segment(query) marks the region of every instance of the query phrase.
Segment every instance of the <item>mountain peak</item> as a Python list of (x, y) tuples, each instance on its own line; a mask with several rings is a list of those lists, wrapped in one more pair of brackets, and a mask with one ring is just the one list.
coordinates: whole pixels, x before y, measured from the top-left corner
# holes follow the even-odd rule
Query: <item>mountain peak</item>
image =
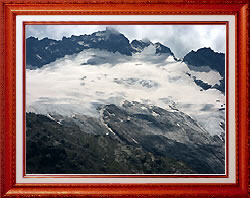
[(146, 40), (133, 40), (131, 43), (132, 48), (137, 52), (142, 52), (144, 49), (145, 48), (152, 44), (148, 39)]
[(27, 40), (37, 40), (38, 42), (38, 38), (36, 37), (30, 36), (32, 37), (27, 38)]
[(184, 57), (183, 62), (184, 62), (191, 68), (190, 66), (200, 67), (207, 66), (216, 71), (219, 72), (219, 73), (223, 79), (221, 81), (219, 86), (216, 88), (224, 93), (225, 93), (225, 54), (216, 52), (212, 49), (209, 47), (203, 47), (205, 48), (201, 48), (196, 51), (191, 51)]
[[(196, 53), (199, 53), (199, 52), (216, 53), (214, 50), (209, 47), (204, 47), (197, 50)], [(195, 52), (195, 51), (194, 52)]]
[(225, 54), (216, 52), (212, 49), (209, 47), (203, 47), (205, 48), (201, 48), (196, 51), (191, 51), (186, 55), (185, 56), (183, 60), (186, 63), (190, 65), (199, 67), (202, 66), (210, 66), (212, 70), (213, 69), (217, 71), (223, 76), (224, 76), (225, 60)]
[(112, 27), (106, 27), (106, 29), (89, 34), (82, 35), (76, 36), (64, 37), (60, 40), (55, 40), (47, 38), (39, 39), (32, 37), (26, 39), (27, 55), (26, 59), (28, 65), (32, 68), (42, 67), (44, 65), (52, 62), (67, 55), (71, 55), (82, 51), (90, 48), (104, 50), (115, 53), (117, 52), (123, 55), (131, 56), (132, 54), (137, 52), (139, 53), (143, 51), (146, 47), (150, 46), (155, 47), (155, 54), (159, 55), (162, 54), (168, 54), (174, 56), (174, 55), (170, 49), (159, 42), (154, 44), (149, 39), (145, 38), (141, 40), (134, 40), (130, 43), (127, 37)]
[(169, 47), (167, 47), (159, 42), (155, 43), (154, 45), (156, 48), (156, 54), (160, 54), (165, 53), (173, 56), (175, 60), (177, 60), (174, 54)]
[(93, 32), (95, 33), (91, 34), (91, 36), (95, 36), (109, 38), (111, 36), (116, 36), (114, 35), (118, 36), (122, 36), (126, 38), (124, 35), (115, 29), (111, 27), (106, 27), (106, 29), (101, 31)]
[(224, 55), (224, 53), (217, 52), (215, 51), (210, 47), (202, 47), (204, 48), (200, 48), (196, 51), (192, 50), (191, 52), (196, 53), (207, 53), (216, 54), (220, 54)]
[(133, 51), (128, 39), (123, 34), (112, 28), (108, 27), (107, 26), (106, 30), (96, 32), (90, 35), (86, 41), (89, 44), (90, 48), (95, 48), (103, 50), (106, 50), (113, 53), (118, 52), (121, 54), (131, 56)]

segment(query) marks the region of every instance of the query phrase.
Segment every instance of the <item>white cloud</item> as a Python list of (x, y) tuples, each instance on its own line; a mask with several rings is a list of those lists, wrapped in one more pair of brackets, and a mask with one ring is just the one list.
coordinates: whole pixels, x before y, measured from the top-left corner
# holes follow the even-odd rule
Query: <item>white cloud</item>
[[(218, 52), (225, 52), (226, 29), (226, 25), (111, 25), (107, 27), (111, 27), (122, 33), (131, 41), (135, 39), (141, 40), (146, 38), (154, 42), (160, 42), (167, 46), (171, 48), (171, 49), (178, 58), (183, 58), (188, 52), (192, 50), (196, 50), (203, 47), (210, 47), (214, 50)], [(40, 39), (46, 37), (59, 40), (64, 36), (69, 37), (72, 35), (77, 35), (90, 34), (94, 32), (106, 29), (107, 25), (26, 25), (26, 36), (28, 37), (32, 36), (36, 37)]]

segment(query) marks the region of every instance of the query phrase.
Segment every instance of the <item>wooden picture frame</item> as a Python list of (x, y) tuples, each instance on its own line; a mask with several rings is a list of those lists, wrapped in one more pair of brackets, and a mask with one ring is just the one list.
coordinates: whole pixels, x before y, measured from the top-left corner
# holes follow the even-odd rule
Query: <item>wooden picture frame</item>
[[(202, 1), (198, 0), (192, 1), (159, 1), (155, 2), (149, 1), (94, 1), (90, 0), (86, 1), (71, 1), (67, 0), (63, 1), (55, 0), (49, 2), (45, 0), (18, 0), (14, 1), (5, 0), (0, 3), (1, 17), (1, 33), (0, 37), (1, 47), (0, 65), (1, 103), (0, 130), (1, 152), (1, 196), (4, 197), (70, 197), (84, 197), (93, 196), (98, 197), (111, 196), (120, 197), (125, 196), (129, 197), (148, 196), (154, 197), (158, 196), (175, 197), (202, 197), (200, 196), (215, 197), (231, 196), (238, 197), (247, 197), (248, 193), (248, 177), (249, 173), (248, 166), (249, 157), (248, 138), (248, 109), (249, 69), (249, 40), (248, 36), (249, 16), (249, 3), (247, 0), (237, 1), (226, 1), (222, 0), (214, 1)], [(235, 99), (236, 162), (235, 165), (236, 179), (235, 183), (132, 183), (55, 183), (16, 183), (16, 102), (17, 98), (16, 91), (16, 17), (23, 15), (209, 15), (231, 15), (235, 17)]]

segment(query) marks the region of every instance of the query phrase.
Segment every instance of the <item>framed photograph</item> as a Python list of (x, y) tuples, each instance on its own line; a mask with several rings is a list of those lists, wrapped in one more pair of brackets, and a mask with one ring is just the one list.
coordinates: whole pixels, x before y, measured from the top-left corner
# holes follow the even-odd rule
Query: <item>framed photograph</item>
[(136, 197), (140, 196), (197, 197), (220, 197), (225, 196), (248, 197), (248, 88), (249, 44), (248, 36), (249, 16), (249, 1), (236, 2), (218, 1), (212, 2), (194, 1), (190, 2), (172, 1), (149, 2), (145, 1), (104, 2), (100, 1), (27, 1), (23, 0), (14, 2), (6, 0), (1, 5), (1, 80), (1, 197), (48, 197), (123, 196)]

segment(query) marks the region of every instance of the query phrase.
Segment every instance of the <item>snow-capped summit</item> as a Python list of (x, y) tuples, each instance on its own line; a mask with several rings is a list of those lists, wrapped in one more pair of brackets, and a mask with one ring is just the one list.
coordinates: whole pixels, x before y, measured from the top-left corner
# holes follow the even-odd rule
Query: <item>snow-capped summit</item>
[(132, 48), (136, 51), (134, 52), (141, 52), (145, 49), (143, 48), (150, 46), (148, 45), (153, 45), (153, 43), (151, 41), (147, 40), (133, 40), (131, 43)]
[(155, 54), (160, 54), (165, 53), (174, 56), (174, 55), (169, 48), (160, 43), (156, 43), (154, 44), (150, 41), (146, 39), (140, 40), (134, 40), (130, 43), (127, 37), (123, 35), (123, 34), (112, 28), (107, 27), (105, 30), (95, 32), (89, 35), (84, 35), (67, 37), (63, 37), (62, 40), (55, 40), (46, 38), (39, 40), (33, 37), (26, 38), (26, 56), (27, 68), (32, 69), (39, 68), (46, 64), (53, 62), (58, 59), (62, 58), (66, 55), (71, 55), (76, 54), (84, 50), (91, 49), (97, 49), (104, 50), (115, 53), (117, 52), (123, 55), (130, 56), (135, 53), (139, 53), (143, 51), (147, 47), (150, 45), (154, 46), (156, 50)]

